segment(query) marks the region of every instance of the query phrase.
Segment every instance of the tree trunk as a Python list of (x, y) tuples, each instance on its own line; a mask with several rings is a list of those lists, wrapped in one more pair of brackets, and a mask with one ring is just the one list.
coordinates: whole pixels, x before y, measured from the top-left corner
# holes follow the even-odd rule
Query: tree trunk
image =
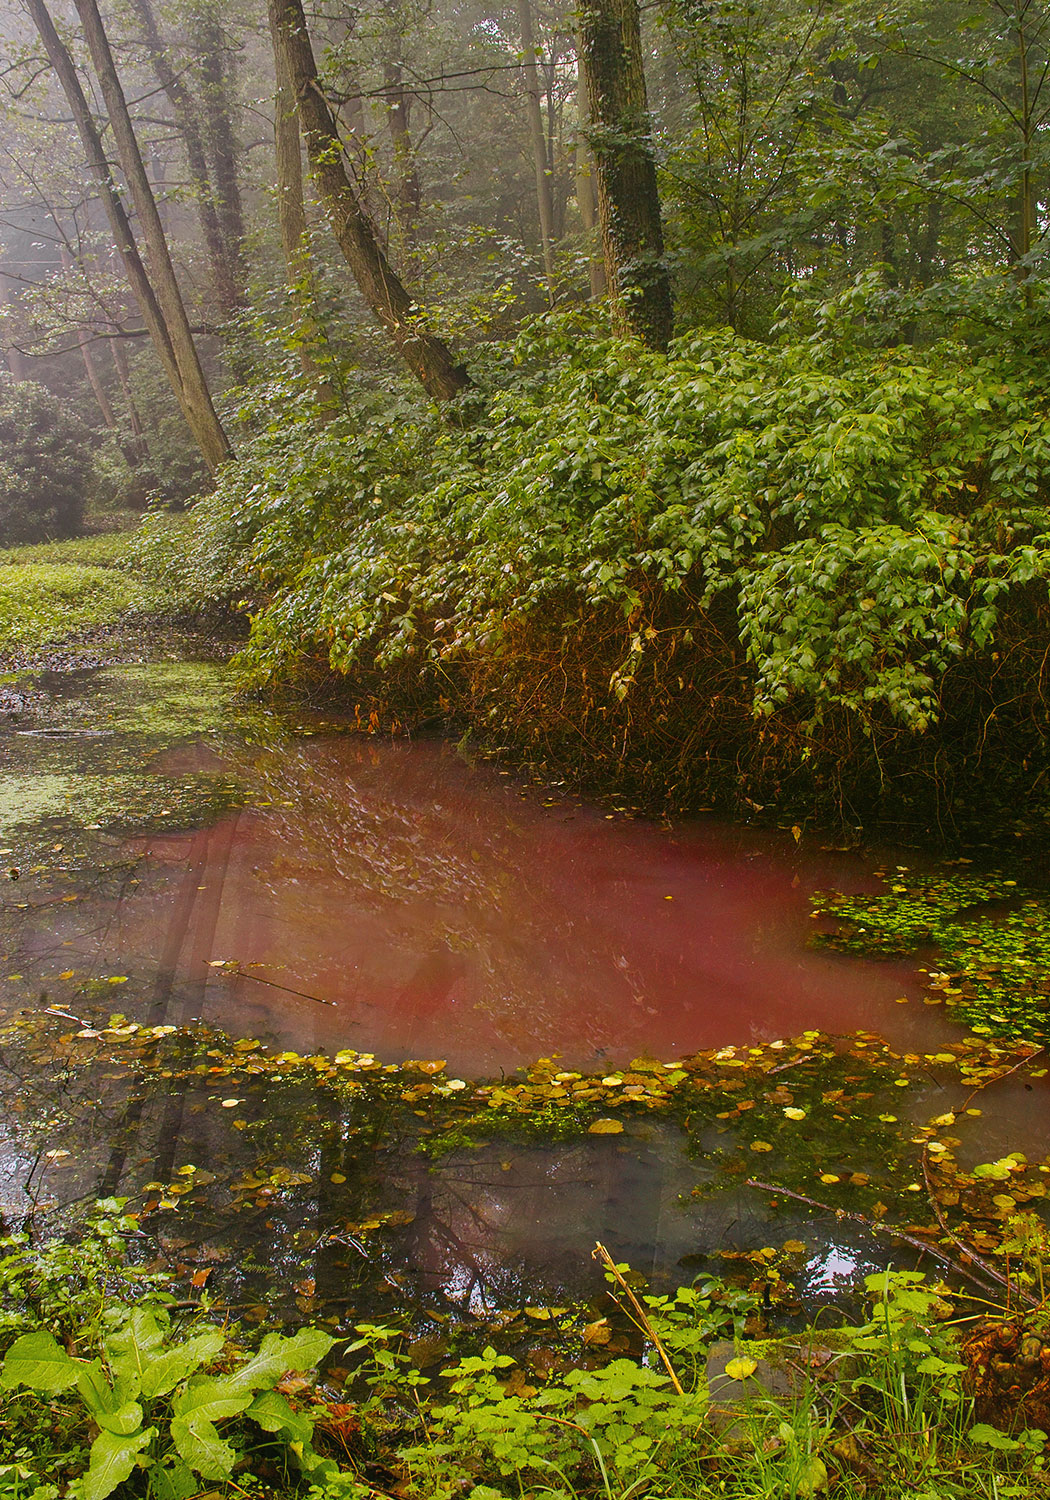
[(243, 250), (245, 236), (243, 212), (238, 173), (238, 152), (230, 110), (231, 86), (230, 72), (226, 59), (226, 40), (216, 12), (206, 2), (197, 14), (195, 30), (200, 53), (205, 141), (211, 163), (211, 178), (214, 183), (216, 209), (226, 257), (238, 282), (243, 283), (244, 274)]
[(321, 89), (300, 0), (269, 0), (272, 33), (285, 53), (283, 64), (294, 84), (300, 121), (312, 170), (341, 250), (362, 293), (378, 320), (387, 328), (404, 361), (432, 397), (441, 400), (453, 397), (469, 383), (465, 369), (456, 364), (446, 344), (425, 329), (419, 310), (380, 249), (373, 226), (362, 209), (343, 162), (340, 142), (332, 115)]
[(637, 0), (587, 0), (580, 16), (580, 59), (590, 124), (587, 132), (595, 157), (599, 212), (607, 277), (617, 326), (657, 349), (665, 348), (671, 336), (673, 314), (669, 273), (664, 259), (659, 197), (647, 106)]
[(406, 247), (412, 246), (422, 205), (422, 189), (409, 126), (411, 106), (411, 98), (404, 88), (402, 63), (394, 56), (384, 61), (384, 101), (388, 129), (393, 147), (401, 237)]
[[(95, 0), (75, 0), (105, 104), (123, 174), (128, 183), (145, 240), (151, 280), (167, 331), (178, 377), (180, 403), (211, 472), (232, 456), (230, 445), (214, 410), (204, 374), (199, 361), (159, 215), (101, 18)], [(33, 5), (43, 4), (43, 0), (28, 0)]]
[(322, 414), (333, 415), (336, 403), (332, 389), (321, 373), (315, 353), (319, 331), (313, 309), (314, 291), (303, 187), (301, 138), (293, 82), (289, 75), (287, 54), (277, 33), (272, 33), (275, 73), (275, 113), (274, 128), (278, 222), (288, 289), (297, 311), (300, 366), (305, 377), (313, 386)]
[(597, 245), (596, 235), (597, 223), (597, 208), (595, 188), (595, 169), (592, 154), (582, 134), (576, 142), (576, 199), (582, 225), (588, 241), (588, 261), (590, 296), (592, 301), (601, 298), (607, 290), (604, 262)]
[[(210, 467), (209, 451), (217, 450), (212, 431), (198, 431), (196, 406), (187, 402), (182, 372), (165, 316), (139, 252), (125, 209), (116, 188), (100, 136), (69, 53), (59, 37), (43, 0), (26, 0), (26, 4), (68, 102), (107, 216), (119, 254), (148, 333), (181, 409)], [(223, 457), (229, 456), (229, 447), (212, 411), (212, 420), (222, 438)]]
[(139, 21), (153, 70), (171, 106), (176, 126), (184, 146), (199, 219), (211, 270), (216, 305), (223, 318), (228, 317), (245, 305), (243, 282), (235, 256), (231, 257), (219, 220), (202, 137), (198, 122), (198, 109), (182, 77), (173, 67), (159, 30), (150, 0), (130, 0)]
[[(9, 344), (4, 349), (4, 358), (12, 379), (17, 382), (24, 382), (27, 378), (27, 367), (25, 358), (21, 351), (13, 345)], [(7, 277), (0, 272), (0, 302), (6, 305), (15, 306), (17, 300), (12, 293), (11, 285)]]
[(110, 347), (114, 367), (124, 400), (131, 437), (129, 445), (134, 454), (134, 467), (150, 469), (150, 483), (155, 484), (156, 480), (152, 472), (152, 459), (138, 407), (131, 386), (130, 375), (126, 353), (119, 338), (110, 339)]
[(518, 0), (518, 8), (523, 56), (522, 64), (525, 83), (529, 132), (536, 185), (538, 212), (543, 257), (549, 303), (553, 307), (555, 300), (554, 277), (554, 207), (551, 183), (551, 166), (541, 107), (541, 89), (536, 59), (531, 0)]

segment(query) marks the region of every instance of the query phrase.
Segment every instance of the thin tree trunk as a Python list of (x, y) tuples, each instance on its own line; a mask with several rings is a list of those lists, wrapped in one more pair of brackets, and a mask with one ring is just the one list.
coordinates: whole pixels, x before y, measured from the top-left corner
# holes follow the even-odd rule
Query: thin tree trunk
[(649, 125), (637, 0), (588, 0), (580, 15), (580, 60), (590, 120), (588, 135), (595, 157), (599, 212), (607, 277), (617, 326), (656, 348), (665, 348), (671, 336), (673, 316), (670, 280), (664, 254), (658, 187)]
[(386, 327), (407, 366), (434, 399), (451, 399), (469, 383), (465, 369), (456, 364), (447, 346), (424, 327), (420, 312), (382, 252), (373, 227), (363, 211), (342, 160), (341, 146), (332, 114), (322, 92), (300, 0), (269, 0), (272, 33), (285, 52), (285, 65), (293, 83), (308, 157), (337, 242), (361, 291), (378, 320)]
[(297, 310), (299, 360), (304, 375), (313, 386), (321, 412), (333, 415), (336, 403), (331, 387), (321, 374), (314, 348), (318, 340), (318, 329), (313, 309), (314, 289), (303, 188), (302, 145), (293, 83), (288, 71), (287, 53), (278, 34), (272, 33), (275, 73), (275, 114), (274, 127), (278, 221), (288, 288)]
[(224, 318), (244, 306), (243, 278), (237, 274), (236, 262), (232, 262), (219, 220), (202, 137), (198, 124), (197, 106), (181, 76), (173, 67), (159, 30), (150, 0), (130, 0), (139, 21), (153, 70), (171, 105), (176, 126), (184, 146), (199, 219), (211, 270), (216, 305)]
[[(180, 401), (209, 469), (213, 472), (232, 455), (230, 446), (213, 407), (205, 376), (201, 367), (162, 226), (101, 18), (95, 0), (75, 0), (101, 89), (123, 174), (128, 183), (145, 240), (151, 279), (163, 317), (178, 374)], [(28, 0), (33, 5), (43, 4), (43, 0)]]
[(595, 170), (592, 154), (584, 138), (580, 135), (576, 147), (576, 199), (582, 225), (588, 240), (588, 261), (590, 296), (592, 300), (597, 300), (605, 294), (607, 287), (603, 257), (597, 247), (596, 231), (597, 227), (597, 207), (594, 176)]
[[(21, 351), (13, 345), (9, 344), (4, 349), (4, 356), (11, 378), (17, 382), (24, 382), (27, 378), (27, 367), (25, 358)], [(4, 305), (15, 306), (17, 300), (12, 293), (11, 285), (7, 277), (0, 273), (0, 300)]]
[(210, 155), (217, 213), (226, 255), (236, 278), (243, 282), (244, 219), (238, 172), (238, 151), (231, 117), (230, 102), (231, 90), (225, 38), (217, 14), (206, 3), (198, 13), (196, 29), (201, 57), (201, 71), (206, 145)]
[(152, 482), (156, 482), (152, 472), (152, 459), (138, 407), (131, 386), (130, 375), (126, 353), (119, 338), (109, 340), (114, 367), (123, 397), (131, 439), (129, 444), (135, 455), (134, 466), (138, 468), (150, 468)]
[(554, 277), (554, 208), (551, 181), (551, 166), (541, 107), (541, 89), (536, 57), (531, 0), (517, 0), (523, 56), (522, 66), (525, 83), (529, 132), (536, 185), (539, 224), (549, 304), (553, 307), (555, 300)]
[(388, 128), (393, 148), (401, 237), (404, 244), (411, 247), (422, 205), (422, 189), (410, 131), (411, 99), (404, 87), (402, 63), (395, 58), (388, 58), (384, 63), (384, 101)]
[(26, 0), (26, 4), (68, 102), (107, 216), (119, 254), (148, 333), (181, 409), (207, 462), (209, 457), (196, 424), (196, 409), (187, 402), (181, 369), (164, 315), (149, 275), (139, 253), (127, 214), (116, 188), (100, 136), (69, 53), (59, 37), (43, 0)]

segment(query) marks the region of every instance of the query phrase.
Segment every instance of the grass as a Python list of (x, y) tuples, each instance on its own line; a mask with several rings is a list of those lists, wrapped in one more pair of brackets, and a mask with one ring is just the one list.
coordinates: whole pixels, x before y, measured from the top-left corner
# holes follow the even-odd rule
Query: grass
[[(135, 531), (123, 529), (0, 550), (0, 648), (34, 649), (58, 643), (72, 636), (119, 622), (130, 616), (157, 613), (170, 605), (161, 585), (147, 581), (128, 563)], [(172, 528), (185, 524), (184, 517), (171, 517)]]

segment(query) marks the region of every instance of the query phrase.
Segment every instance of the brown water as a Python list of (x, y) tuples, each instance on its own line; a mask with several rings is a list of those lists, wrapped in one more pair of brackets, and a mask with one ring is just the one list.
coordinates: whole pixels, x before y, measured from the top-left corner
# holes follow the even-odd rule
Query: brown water
[(818, 888), (874, 889), (869, 867), (857, 858), (795, 846), (792, 834), (732, 828), (709, 820), (666, 829), (525, 789), (488, 766), (472, 767), (441, 742), (375, 743), (344, 735), (318, 735), (262, 750), (186, 746), (155, 756), (146, 774), (165, 779), (227, 774), (255, 791), (251, 802), (199, 827), (126, 839), (119, 855), (135, 862), (135, 883), (55, 909), (48, 924), (48, 943), (62, 969), (130, 976), (119, 1002), (133, 1017), (182, 1024), (198, 1018), (239, 1035), (260, 1035), (297, 1050), (356, 1048), (390, 1059), (442, 1057), (468, 1076), (496, 1073), (556, 1052), (574, 1065), (624, 1061), (642, 1053), (670, 1059), (706, 1047), (773, 1039), (810, 1028), (842, 1032), (868, 1027), (907, 1047), (933, 1046), (945, 1033), (945, 1022), (920, 1003), (914, 969), (812, 951), (808, 897)]

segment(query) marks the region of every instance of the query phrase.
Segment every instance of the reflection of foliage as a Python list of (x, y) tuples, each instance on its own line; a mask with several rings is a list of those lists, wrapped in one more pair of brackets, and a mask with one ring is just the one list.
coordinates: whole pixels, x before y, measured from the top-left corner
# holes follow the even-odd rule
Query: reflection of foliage
[(1019, 889), (1016, 881), (967, 875), (917, 875), (902, 869), (892, 878), (888, 891), (875, 897), (821, 896), (815, 899), (816, 910), (843, 923), (837, 932), (817, 938), (821, 944), (857, 953), (902, 954), (930, 945), (939, 950), (941, 968), (928, 971), (931, 990), (951, 1005), (978, 1032), (1042, 1041), (1050, 1040), (1047, 976), (1050, 971), (1050, 911), (1044, 898)]

